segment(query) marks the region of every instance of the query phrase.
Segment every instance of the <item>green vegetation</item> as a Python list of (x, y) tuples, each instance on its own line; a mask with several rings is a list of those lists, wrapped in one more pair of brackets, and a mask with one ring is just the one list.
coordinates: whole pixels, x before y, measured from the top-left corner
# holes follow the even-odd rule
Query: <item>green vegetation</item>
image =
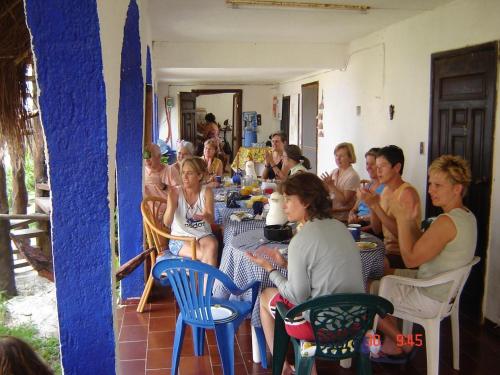
[(6, 308), (5, 304), (7, 299), (4, 293), (0, 293), (0, 336), (5, 335), (18, 337), (26, 342), (42, 357), (54, 372), (54, 373), (58, 375), (62, 374), (61, 365), (60, 366), (59, 340), (56, 338), (48, 338), (40, 337), (38, 330), (32, 324), (25, 324), (14, 327), (7, 327), (4, 325), (5, 321)]

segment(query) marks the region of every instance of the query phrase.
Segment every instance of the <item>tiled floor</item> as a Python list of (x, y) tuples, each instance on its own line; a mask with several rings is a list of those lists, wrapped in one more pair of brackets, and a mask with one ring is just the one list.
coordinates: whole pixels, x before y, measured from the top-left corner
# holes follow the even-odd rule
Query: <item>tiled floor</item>
[[(170, 374), (171, 358), (177, 311), (173, 296), (170, 291), (159, 302), (148, 304), (143, 314), (136, 313), (136, 304), (127, 305), (121, 308), (117, 315), (120, 329), (119, 340), (120, 363), (121, 375), (151, 375)], [(462, 313), (461, 322), (461, 372), (452, 370), (452, 353), (450, 323), (448, 319), (441, 325), (441, 350), (440, 375), (454, 374), (481, 375), (498, 374), (497, 360), (500, 356), (500, 338), (492, 330), (481, 326)], [(198, 357), (194, 356), (190, 331), (187, 330), (179, 368), (180, 375), (209, 375), (223, 374), (213, 332), (208, 331), (204, 356)], [(235, 347), (235, 375), (258, 374), (271, 374), (271, 369), (262, 369), (259, 364), (252, 363), (251, 349), (250, 321), (246, 321), (237, 333)], [(425, 351), (422, 347), (409, 365), (402, 366), (372, 364), (374, 374), (426, 375), (426, 358)], [(355, 368), (343, 369), (337, 363), (318, 361), (318, 374), (355, 374)]]

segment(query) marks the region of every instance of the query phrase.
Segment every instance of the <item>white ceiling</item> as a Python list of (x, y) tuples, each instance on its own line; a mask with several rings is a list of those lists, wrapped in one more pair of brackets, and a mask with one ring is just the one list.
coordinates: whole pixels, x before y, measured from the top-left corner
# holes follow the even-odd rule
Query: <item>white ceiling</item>
[[(344, 44), (390, 25), (450, 2), (451, 0), (318, 0), (299, 0), (303, 2), (316, 2), (367, 5), (373, 8), (365, 13), (351, 11), (274, 8), (267, 7), (234, 9), (226, 5), (225, 0), (149, 0), (149, 15), (153, 42), (166, 42), (186, 45), (204, 43), (321, 43)], [(186, 69), (180, 66), (167, 66), (168, 62), (155, 60), (154, 64), (158, 80), (162, 81), (179, 82), (243, 82), (249, 82), (254, 80), (278, 82), (312, 72), (315, 69), (289, 69), (285, 66), (277, 71), (273, 69), (234, 69), (230, 68), (218, 69), (206, 69), (202, 67)]]

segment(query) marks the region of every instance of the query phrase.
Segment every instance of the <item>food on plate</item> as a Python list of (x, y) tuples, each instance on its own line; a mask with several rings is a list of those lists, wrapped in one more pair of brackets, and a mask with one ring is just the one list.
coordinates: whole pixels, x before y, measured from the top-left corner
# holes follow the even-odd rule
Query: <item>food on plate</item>
[(360, 241), (361, 242), (357, 242), (357, 244), (360, 250), (372, 250), (376, 248), (377, 246), (378, 245), (374, 242), (370, 242)]

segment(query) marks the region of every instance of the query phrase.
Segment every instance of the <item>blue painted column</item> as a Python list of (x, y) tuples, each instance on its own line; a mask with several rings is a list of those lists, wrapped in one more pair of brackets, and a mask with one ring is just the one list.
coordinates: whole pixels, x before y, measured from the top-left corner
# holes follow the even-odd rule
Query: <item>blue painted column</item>
[(66, 0), (53, 1), (37, 0), (26, 0), (27, 23), (32, 35), (40, 97), (41, 118), (47, 141), (50, 180), (52, 199), (52, 239), (63, 369), (66, 374), (115, 374), (115, 350), (112, 305), (110, 228), (110, 212), (108, 204), (108, 175), (106, 101), (97, 8), (95, 1)]
[[(142, 198), (142, 172), (143, 164), (142, 160), (143, 120), (144, 83), (141, 66), (141, 46), (139, 30), (139, 11), (136, 1), (132, 0), (129, 5), (124, 28), (124, 37), (121, 56), (121, 76), (116, 155), (117, 175), (118, 219), (120, 262), (123, 264), (138, 254), (142, 249), (142, 219), (140, 211), (140, 205)], [(142, 265), (121, 282), (121, 291), (123, 299), (140, 296), (144, 287), (143, 268)]]

